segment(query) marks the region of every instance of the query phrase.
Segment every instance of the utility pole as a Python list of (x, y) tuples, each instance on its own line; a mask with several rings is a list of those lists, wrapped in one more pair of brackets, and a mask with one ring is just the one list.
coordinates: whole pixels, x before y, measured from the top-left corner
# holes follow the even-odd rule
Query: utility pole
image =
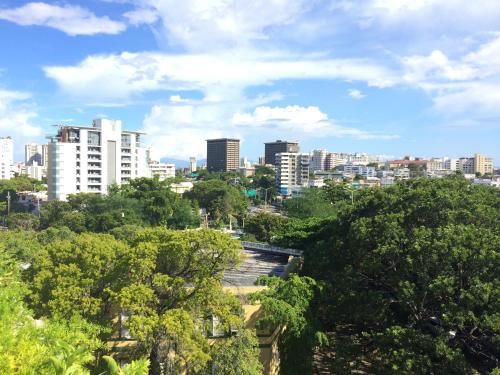
[(7, 204), (8, 202), (7, 209), (7, 215), (11, 214), (10, 213), (11, 207), (11, 198), (10, 191), (8, 191), (7, 198)]

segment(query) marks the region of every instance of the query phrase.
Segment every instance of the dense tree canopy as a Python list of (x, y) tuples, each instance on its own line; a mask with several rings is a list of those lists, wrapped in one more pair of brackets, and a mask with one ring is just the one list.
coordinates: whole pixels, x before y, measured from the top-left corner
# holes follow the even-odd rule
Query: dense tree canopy
[(64, 374), (89, 374), (89, 370), (85, 366), (94, 361), (93, 351), (103, 346), (96, 336), (98, 332), (97, 327), (88, 324), (80, 319), (65, 321), (46, 319), (35, 321), (24, 303), (24, 298), (27, 292), (27, 287), (20, 281), (20, 268), (18, 263), (5, 251), (4, 244), (0, 243), (0, 262), (0, 373), (7, 375), (14, 374), (51, 374), (55, 375)]
[[(194, 372), (203, 371), (212, 364), (212, 350), (208, 342), (213, 318), (218, 321), (219, 329), (228, 331), (242, 326), (240, 302), (237, 298), (223, 290), (221, 282), (224, 270), (237, 265), (242, 257), (240, 244), (226, 235), (212, 230), (196, 230), (178, 231), (161, 228), (139, 229), (132, 227), (124, 227), (112, 231), (123, 241), (106, 234), (81, 233), (64, 236), (65, 229), (51, 229), (38, 235), (35, 254), (30, 253), (32, 265), (24, 272), (31, 289), (29, 301), (37, 317), (70, 321), (74, 319), (85, 319), (101, 327), (101, 339), (106, 340), (115, 335), (110, 329), (118, 316), (124, 314), (128, 318), (122, 323), (138, 341), (136, 356), (146, 356), (151, 359), (151, 372), (158, 375), (160, 367), (167, 363), (173, 374), (188, 370)], [(8, 237), (5, 242), (15, 244), (14, 238)]]
[(295, 232), (302, 232), (295, 244), (292, 237), (284, 234), (279, 238), (287, 240), (287, 245), (304, 248), (305, 252), (304, 273), (324, 285), (321, 292), (317, 294), (318, 305), (317, 314), (324, 326), (335, 338), (331, 349), (334, 354), (330, 371), (342, 373), (354, 368), (362, 369), (364, 363), (372, 372), (388, 374), (439, 373), (471, 373), (474, 369), (485, 373), (497, 366), (500, 352), (498, 316), (500, 296), (499, 274), (500, 264), (500, 190), (472, 185), (458, 176), (436, 180), (424, 179), (411, 180), (386, 189), (367, 189), (356, 193), (353, 205), (348, 198), (342, 203), (331, 202), (337, 211), (333, 216), (306, 222), (302, 230), (295, 222)]
[(239, 189), (220, 180), (209, 180), (205, 181), (201, 181), (194, 185), (192, 190), (185, 195), (194, 201), (198, 202), (199, 206), (206, 209), (210, 219), (216, 223), (228, 222), (230, 216), (237, 217), (241, 217), (245, 213), (247, 205), (247, 201)]
[(41, 211), (41, 228), (56, 227), (67, 227), (73, 231), (78, 233), (87, 232), (108, 233), (115, 228), (127, 225), (132, 225), (141, 227), (150, 226), (166, 226), (176, 229), (194, 228), (199, 226), (200, 221), (197, 205), (170, 190), (170, 181), (161, 181), (157, 178), (140, 178), (120, 187), (112, 186), (108, 195), (104, 196), (90, 193), (82, 193), (68, 196), (68, 202), (52, 201), (43, 205)]

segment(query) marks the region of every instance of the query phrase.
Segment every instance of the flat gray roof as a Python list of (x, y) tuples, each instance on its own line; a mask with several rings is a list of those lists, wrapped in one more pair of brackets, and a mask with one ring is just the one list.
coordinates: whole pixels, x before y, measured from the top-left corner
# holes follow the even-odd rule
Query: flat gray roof
[(223, 286), (234, 286), (238, 287), (247, 286), (254, 286), (258, 277), (263, 275), (272, 276), (282, 276), (288, 263), (289, 255), (271, 254), (266, 252), (255, 250), (246, 250), (245, 248), (244, 253), (246, 257), (238, 269), (232, 268), (225, 271), (223, 282)]

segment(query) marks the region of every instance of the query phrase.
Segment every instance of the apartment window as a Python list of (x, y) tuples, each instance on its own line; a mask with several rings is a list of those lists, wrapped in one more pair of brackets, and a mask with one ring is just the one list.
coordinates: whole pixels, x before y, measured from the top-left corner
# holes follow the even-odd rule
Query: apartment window
[(101, 142), (100, 136), (102, 135), (98, 132), (93, 132), (89, 131), (88, 134), (88, 144), (94, 146), (100, 146)]
[(122, 134), (121, 137), (121, 143), (122, 147), (131, 147), (131, 135), (129, 134)]
[(68, 142), (71, 143), (79, 143), (80, 141), (80, 133), (79, 129), (69, 129), (67, 135), (68, 133)]

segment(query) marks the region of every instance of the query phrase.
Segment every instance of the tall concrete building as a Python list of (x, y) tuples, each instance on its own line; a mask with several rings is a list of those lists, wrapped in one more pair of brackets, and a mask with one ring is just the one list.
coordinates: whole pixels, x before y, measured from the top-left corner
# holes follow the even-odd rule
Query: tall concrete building
[(265, 164), (274, 165), (276, 164), (276, 153), (299, 153), (299, 145), (297, 142), (293, 142), (278, 140), (274, 142), (269, 142), (265, 143)]
[(189, 167), (190, 173), (192, 173), (196, 172), (197, 168), (197, 166), (196, 157), (190, 157), (189, 160)]
[(279, 193), (286, 196), (291, 195), (294, 190), (297, 190), (308, 184), (309, 178), (309, 170), (310, 154), (293, 153), (278, 153), (276, 156), (276, 185)]
[(483, 175), (487, 173), (492, 174), (493, 172), (493, 162), (492, 158), (487, 157), (478, 153), (477, 152), (474, 156), (474, 173), (479, 173)]
[(49, 200), (65, 200), (68, 195), (82, 192), (106, 194), (109, 186), (115, 183), (120, 184), (134, 178), (150, 176), (146, 152), (146, 148), (141, 146), (141, 133), (122, 130), (122, 124), (120, 120), (95, 119), (91, 127), (75, 126), (61, 126), (56, 136), (52, 137), (48, 146), (48, 194)]
[(207, 140), (207, 168), (209, 172), (221, 172), (236, 171), (239, 169), (240, 153), (240, 139), (235, 139), (223, 138), (221, 139), (215, 139)]
[(13, 141), (11, 137), (0, 137), (0, 180), (8, 180), (12, 178), (12, 170), (14, 161), (13, 148)]
[(487, 157), (478, 153), (477, 153), (472, 157), (463, 157), (457, 160), (457, 167), (456, 169), (460, 170), (465, 174), (474, 174), (479, 173), (482, 175), (488, 173), (493, 174), (493, 162), (492, 158)]
[(318, 149), (312, 151), (311, 162), (310, 166), (312, 171), (322, 171), (326, 170), (326, 161), (328, 153), (325, 149)]
[(47, 158), (48, 146), (45, 144), (30, 143), (30, 144), (25, 145), (25, 162), (26, 166), (31, 166), (36, 165), (41, 167), (45, 166), (47, 162)]

